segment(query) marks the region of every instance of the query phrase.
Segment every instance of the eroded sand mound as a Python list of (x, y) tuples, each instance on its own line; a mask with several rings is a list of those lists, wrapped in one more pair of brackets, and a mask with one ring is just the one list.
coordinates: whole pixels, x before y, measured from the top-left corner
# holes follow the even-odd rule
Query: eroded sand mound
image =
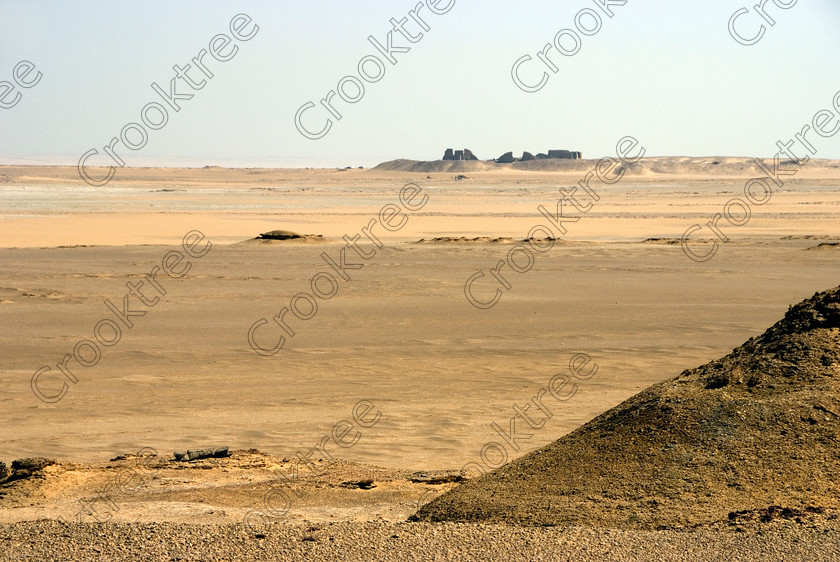
[(456, 172), (465, 172), (484, 171), (496, 169), (498, 165), (490, 161), (446, 161), (442, 160), (428, 161), (421, 161), (406, 159), (399, 159), (381, 163), (372, 169), (383, 171), (399, 171), (432, 173), (439, 172), (443, 173)]
[[(428, 521), (475, 521), (543, 525), (584, 524), (646, 529), (694, 525), (724, 520), (737, 520), (745, 513), (820, 513), (840, 506), (840, 286), (791, 307), (784, 318), (759, 337), (753, 338), (726, 356), (651, 387), (601, 415), (570, 434), (491, 473), (462, 484), (422, 508), (413, 518)], [(529, 431), (520, 419), (519, 432)]]

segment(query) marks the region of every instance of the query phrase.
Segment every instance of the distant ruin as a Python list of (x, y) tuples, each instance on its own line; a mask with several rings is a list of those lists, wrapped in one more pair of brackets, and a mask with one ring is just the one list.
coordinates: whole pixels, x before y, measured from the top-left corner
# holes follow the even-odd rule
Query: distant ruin
[[(539, 153), (535, 155), (529, 152), (525, 151), (520, 158), (515, 158), (512, 152), (507, 152), (497, 158), (489, 161), (503, 164), (517, 162), (522, 162), (543, 159), (572, 159), (570, 160), (582, 159), (582, 152), (554, 149), (546, 151), (548, 153)], [(445, 161), (460, 161), (479, 160), (469, 149), (455, 150), (451, 148), (447, 148), (442, 158)]]
[(523, 152), (522, 157), (518, 159), (514, 157), (512, 152), (507, 152), (494, 160), (497, 163), (511, 163), (519, 161), (523, 162), (538, 159), (582, 159), (582, 152), (563, 150), (548, 150), (548, 153), (539, 153), (535, 156), (527, 151)]
[(469, 149), (458, 150), (454, 150), (454, 152), (452, 148), (447, 148), (443, 157), (442, 160), (479, 160)]

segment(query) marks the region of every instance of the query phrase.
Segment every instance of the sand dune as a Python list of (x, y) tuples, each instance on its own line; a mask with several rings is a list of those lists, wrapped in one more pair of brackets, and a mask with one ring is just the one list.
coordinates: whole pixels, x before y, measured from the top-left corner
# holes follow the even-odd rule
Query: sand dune
[[(686, 175), (750, 177), (761, 177), (767, 173), (757, 164), (755, 157), (646, 157), (635, 163), (622, 165), (622, 169), (629, 175), (641, 176), (654, 175)], [(422, 173), (450, 173), (512, 170), (538, 172), (585, 172), (592, 169), (597, 163), (598, 159), (580, 159), (576, 160), (554, 159), (546, 159), (500, 164), (490, 161), (420, 161), (405, 159), (398, 159), (378, 164), (374, 169), (380, 171), (400, 171)], [(807, 168), (811, 174), (840, 174), (840, 160), (811, 160), (802, 167), (803, 171)], [(779, 165), (790, 167), (792, 161), (781, 161)]]
[[(256, 194), (283, 193), (291, 189), (314, 186), (374, 184), (385, 185), (403, 179), (407, 181), (422, 181), (426, 175), (439, 182), (443, 173), (450, 182), (453, 174), (470, 173), (469, 179), (492, 178), (496, 180), (517, 178), (530, 180), (560, 178), (565, 174), (581, 175), (593, 169), (598, 159), (569, 160), (553, 159), (497, 164), (489, 160), (477, 161), (422, 161), (407, 159), (397, 159), (381, 163), (370, 169), (290, 169), (206, 167), (202, 168), (122, 167), (107, 187), (150, 187), (161, 196), (175, 197), (193, 188), (214, 184), (231, 189), (246, 189)], [(766, 172), (756, 164), (755, 157), (696, 157), (654, 156), (643, 158), (634, 164), (624, 164), (625, 176), (622, 182), (645, 182), (671, 178), (702, 182), (709, 178), (745, 178), (766, 176)], [(85, 185), (75, 166), (34, 166), (0, 165), (0, 186), (49, 185), (59, 187), (70, 185)], [(798, 167), (795, 175), (785, 176), (789, 183), (803, 179), (822, 180), (840, 178), (840, 160), (812, 159)], [(91, 175), (106, 175), (108, 169), (89, 167)], [(763, 161), (772, 168), (772, 156)], [(783, 160), (779, 166), (788, 166)]]

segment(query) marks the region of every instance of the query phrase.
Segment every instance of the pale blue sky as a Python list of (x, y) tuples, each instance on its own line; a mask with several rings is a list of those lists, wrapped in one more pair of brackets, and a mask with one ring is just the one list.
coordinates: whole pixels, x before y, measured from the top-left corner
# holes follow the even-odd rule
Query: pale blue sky
[[(368, 166), (394, 158), (437, 159), (446, 147), (469, 148), (486, 160), (509, 150), (538, 152), (557, 147), (579, 150), (590, 159), (613, 153), (616, 140), (628, 134), (637, 137), (652, 155), (702, 155), (773, 156), (776, 140), (792, 138), (821, 109), (830, 109), (840, 84), (840, 4), (835, 0), (800, 0), (785, 11), (768, 1), (766, 11), (777, 21), (773, 27), (752, 12), (737, 21), (745, 36), (765, 24), (766, 34), (753, 46), (739, 45), (727, 32), (730, 15), (757, 0), (630, 0), (609, 19), (589, 0), (512, 2), (457, 0), (448, 13), (439, 16), (420, 10), (431, 29), (374, 83), (367, 83), (364, 97), (356, 103), (335, 102), (343, 116), (322, 139), (308, 140), (295, 129), (295, 112), (308, 101), (317, 102), (346, 75), (358, 76), (357, 63), (366, 55), (380, 55), (366, 37), (371, 34), (384, 43), (391, 18), (403, 19), (419, 0), (336, 2), (82, 1), (0, 0), (0, 81), (12, 81), (13, 68), (21, 60), (31, 61), (44, 76), (11, 109), (0, 108), (0, 163), (75, 163), (91, 148), (101, 149), (130, 122), (140, 122), (140, 110), (151, 101), (163, 102), (150, 86), (153, 81), (167, 89), (175, 64), (185, 65), (219, 33), (229, 33), (228, 24), (235, 14), (247, 13), (260, 29), (228, 62), (203, 59), (215, 76), (198, 92), (181, 83), (177, 91), (194, 93), (160, 130), (148, 130), (148, 144), (137, 151), (117, 147), (127, 165)], [(575, 14), (587, 7), (601, 14), (602, 27), (594, 36), (582, 36), (581, 51), (571, 57), (551, 55), (559, 69), (538, 93), (524, 93), (510, 79), (513, 62), (528, 53), (534, 57), (562, 28), (574, 28)], [(816, 137), (817, 157), (840, 158), (840, 134), (828, 139)], [(315, 108), (306, 113), (311, 128), (327, 119), (326, 110)], [(540, 76), (536, 59), (522, 66), (523, 75)], [(102, 153), (90, 160), (91, 164), (109, 162)], [(414, 33), (418, 28), (412, 21), (405, 28)], [(409, 44), (396, 35), (395, 45)]]

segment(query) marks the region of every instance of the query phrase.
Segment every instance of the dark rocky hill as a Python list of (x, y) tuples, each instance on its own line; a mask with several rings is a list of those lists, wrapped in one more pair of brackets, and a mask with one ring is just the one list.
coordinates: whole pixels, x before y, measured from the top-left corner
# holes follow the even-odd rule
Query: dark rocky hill
[(722, 358), (652, 386), (549, 445), (524, 456), (484, 476), (466, 482), (421, 508), (413, 519), (428, 521), (473, 521), (541, 525), (595, 525), (642, 529), (677, 527), (782, 514), (804, 517), (840, 506), (840, 287), (818, 294), (790, 308), (782, 320)]

